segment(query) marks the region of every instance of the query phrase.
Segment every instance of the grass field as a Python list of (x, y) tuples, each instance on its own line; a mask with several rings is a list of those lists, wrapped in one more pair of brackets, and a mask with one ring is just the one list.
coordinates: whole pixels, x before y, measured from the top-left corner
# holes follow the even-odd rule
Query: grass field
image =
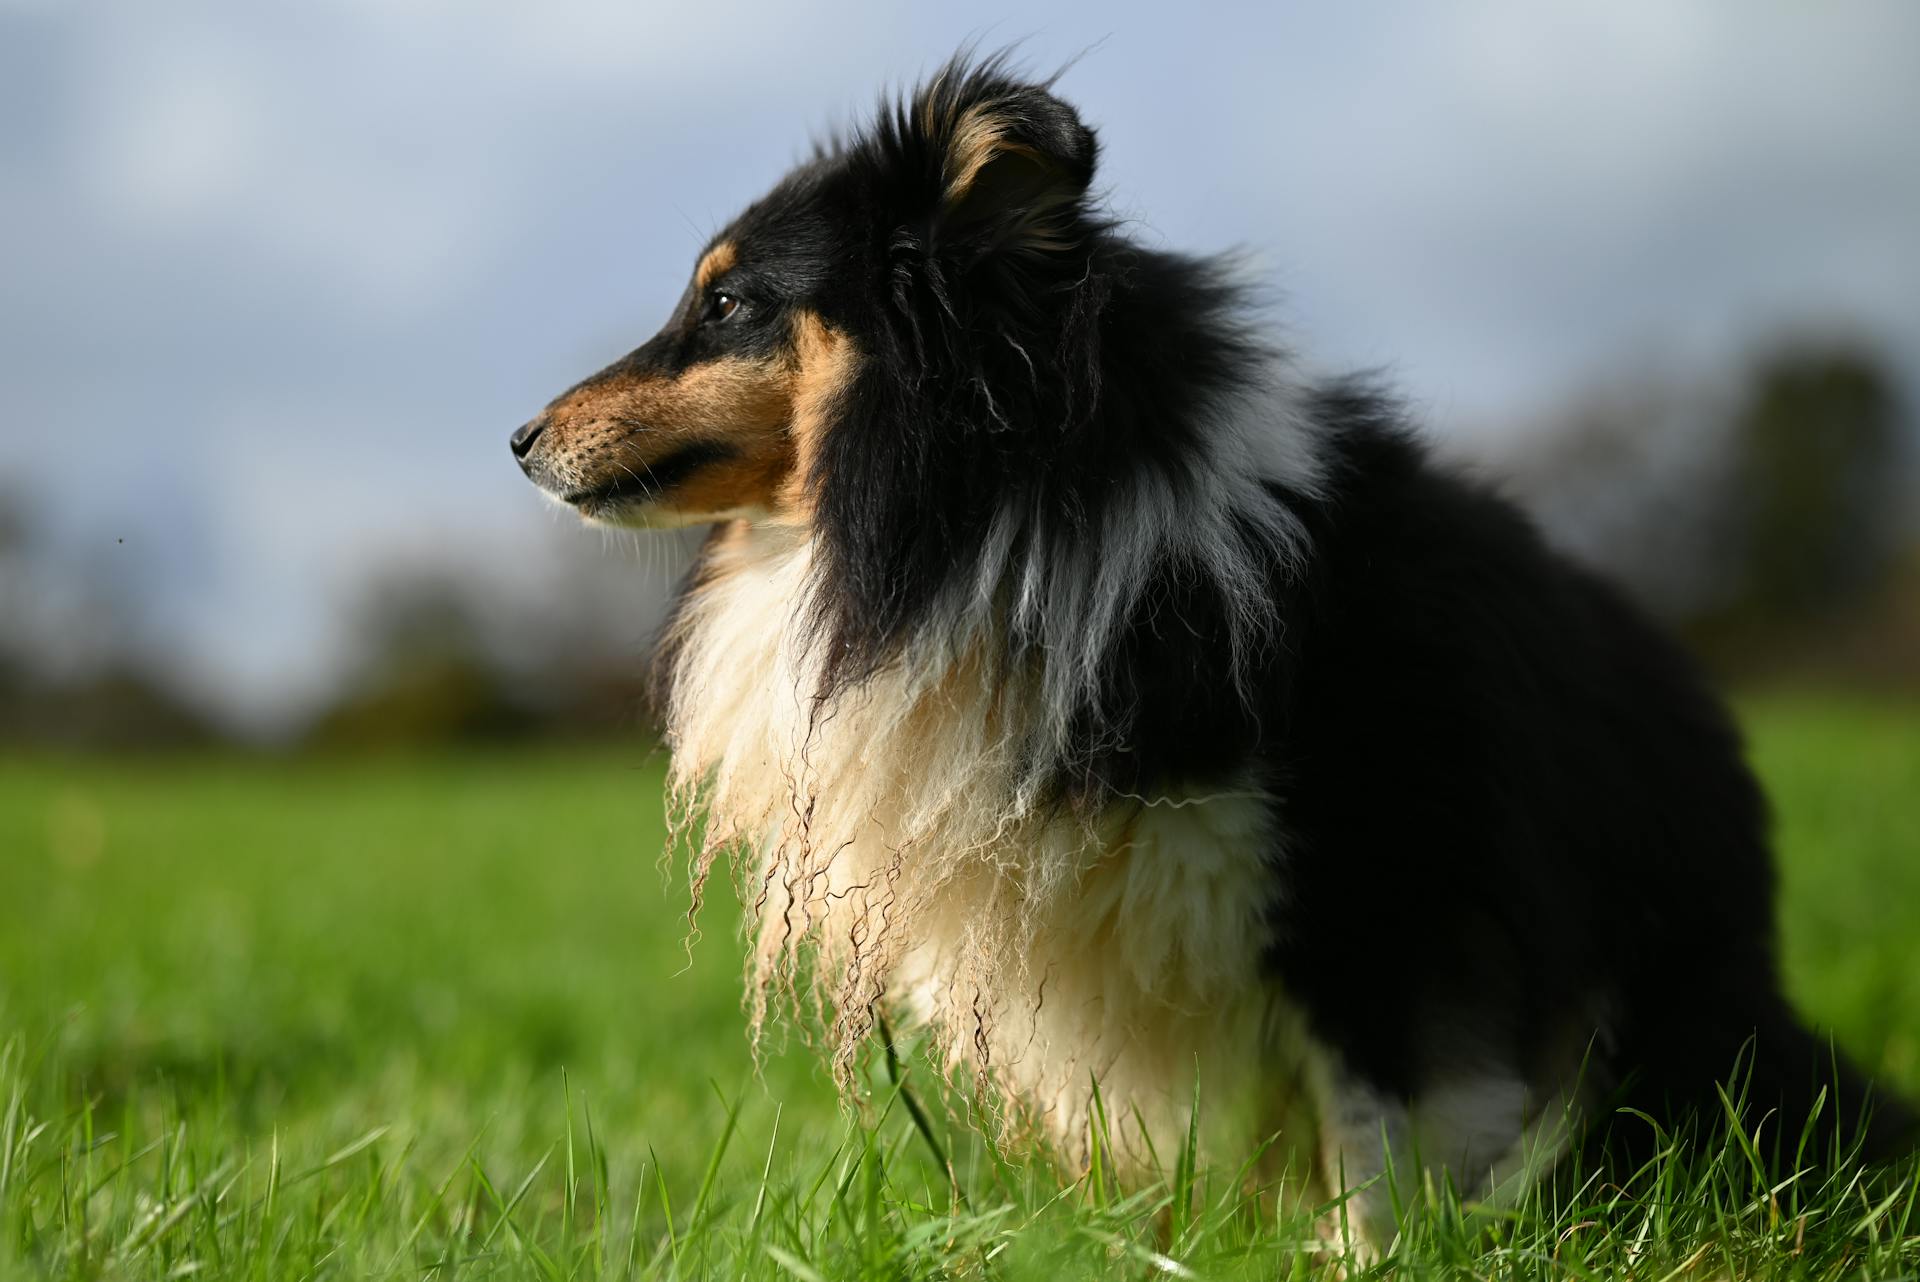
[[(932, 1110), (962, 1188), (957, 1196), (878, 1067), (867, 1119), (849, 1123), (805, 1051), (774, 1056), (756, 1077), (743, 1038), (732, 918), (716, 903), (690, 961), (682, 946), (684, 887), (662, 887), (658, 766), (640, 750), (324, 761), (0, 762), (0, 1274), (69, 1277), (1205, 1277), (1307, 1276), (1305, 1213), (1279, 1214), (1228, 1166), (1121, 1190), (1100, 1170), (1074, 1182), (998, 1156)], [(1784, 864), (1784, 947), (1796, 999), (1890, 1081), (1920, 1094), (1920, 709), (1771, 701), (1747, 708), (1756, 759), (1776, 798)], [(1591, 1185), (1570, 1203), (1497, 1217), (1440, 1207), (1400, 1252), (1399, 1277), (1914, 1277), (1920, 1261), (1913, 1179), (1764, 1188), (1732, 1141), (1699, 1163), (1667, 1162), (1624, 1189)]]

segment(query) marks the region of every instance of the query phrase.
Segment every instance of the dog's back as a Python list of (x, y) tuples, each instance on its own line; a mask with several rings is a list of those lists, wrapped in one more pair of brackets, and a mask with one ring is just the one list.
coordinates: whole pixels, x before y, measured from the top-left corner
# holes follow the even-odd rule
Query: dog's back
[[(1319, 403), (1344, 462), (1324, 499), (1309, 503), (1317, 555), (1287, 612), (1293, 635), (1271, 759), (1290, 843), (1271, 960), (1284, 988), (1319, 1012), (1319, 1026), (1356, 1075), (1417, 1103), (1422, 1091), (1475, 1064), (1516, 1073), (1537, 1099), (1577, 1071), (1588, 1107), (1618, 1104), (1670, 1123), (1703, 1106), (1718, 1115), (1717, 1082), (1748, 1091), (1751, 1124), (1777, 1109), (1771, 1132), (1796, 1144), (1822, 1085), (1830, 1089), (1809, 1151), (1823, 1154), (1858, 1122), (1864, 1083), (1795, 1022), (1781, 996), (1774, 951), (1773, 879), (1764, 803), (1729, 718), (1689, 660), (1608, 586), (1550, 552), (1508, 503), (1435, 467), (1392, 423), (1391, 410), (1361, 388), (1325, 392)], [(1897, 1103), (1881, 1100), (1866, 1140), (1884, 1151), (1907, 1127)], [(1642, 1122), (1619, 1122), (1627, 1148)]]

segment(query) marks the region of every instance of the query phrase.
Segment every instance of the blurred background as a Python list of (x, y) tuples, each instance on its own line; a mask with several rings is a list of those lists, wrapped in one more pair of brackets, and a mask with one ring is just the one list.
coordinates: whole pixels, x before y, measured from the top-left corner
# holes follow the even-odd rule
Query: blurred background
[[(1920, 1099), (1920, 13), (1913, 0), (1594, 0), (1191, 7), (1121, 1), (970, 6), (451, 0), (0, 0), (0, 1090), (13, 1148), (0, 1155), (0, 1262), (66, 1261), (64, 1277), (170, 1277), (260, 1251), (247, 1276), (415, 1276), (486, 1251), (503, 1221), (563, 1256), (575, 1223), (574, 1110), (641, 1250), (678, 1262), (672, 1206), (751, 1208), (845, 1140), (836, 1094), (813, 1055), (772, 1053), (757, 1073), (742, 1036), (736, 911), (714, 902), (689, 948), (686, 888), (660, 889), (662, 763), (636, 701), (644, 652), (688, 539), (600, 535), (541, 499), (512, 463), (507, 435), (558, 391), (652, 335), (708, 235), (830, 128), (974, 41), (1019, 46), (1101, 130), (1111, 205), (1154, 245), (1251, 254), (1287, 341), (1311, 369), (1380, 368), (1445, 452), (1524, 501), (1557, 543), (1612, 572), (1705, 658), (1730, 690), (1778, 818), (1782, 962), (1794, 1002), (1890, 1086)], [(233, 1177), (283, 1216), (213, 1216)], [(986, 1170), (964, 1126), (948, 1151)]]
[(781, 173), (819, 129), (865, 114), (882, 88), (912, 82), (965, 41), (1017, 42), (1033, 68), (1073, 64), (1060, 86), (1101, 130), (1112, 205), (1157, 245), (1252, 251), (1301, 357), (1316, 368), (1383, 367), (1443, 447), (1521, 497), (1558, 542), (1612, 571), (1734, 682), (1920, 688), (1920, 9), (1903, 0), (1824, 5), (1780, 2), (1261, 6), (1207, 21), (1132, 2), (1024, 5), (1016, 12), (887, 5), (662, 6), (607, 0), (551, 5), (367, 0), (291, 5), (0, 0), (0, 423), (0, 739), (18, 744), (145, 749), (219, 740), (257, 748), (635, 733), (638, 661), (685, 542), (603, 538), (542, 503), (509, 459), (505, 436), (557, 391), (654, 332), (706, 235)]

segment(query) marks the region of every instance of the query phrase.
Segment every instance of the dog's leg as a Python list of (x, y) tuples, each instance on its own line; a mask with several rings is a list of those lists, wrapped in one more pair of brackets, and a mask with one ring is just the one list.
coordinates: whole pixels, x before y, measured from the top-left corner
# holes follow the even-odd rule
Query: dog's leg
[(1412, 1128), (1405, 1103), (1340, 1066), (1324, 1064), (1313, 1082), (1318, 1114), (1320, 1166), (1326, 1193), (1338, 1201), (1321, 1222), (1320, 1235), (1334, 1254), (1349, 1256), (1363, 1265), (1371, 1263), (1390, 1247), (1397, 1230), (1396, 1198), (1412, 1166)]
[(1412, 1105), (1413, 1129), (1424, 1168), (1447, 1174), (1460, 1198), (1489, 1208), (1515, 1205), (1567, 1153), (1578, 1121), (1575, 1085), (1549, 1093), (1545, 1099), (1516, 1075), (1496, 1070), (1447, 1080), (1422, 1092)]
[(1375, 1260), (1390, 1247), (1405, 1215), (1418, 1201), (1431, 1180), (1450, 1180), (1461, 1199), (1486, 1205), (1513, 1205), (1566, 1153), (1576, 1121), (1567, 1091), (1542, 1100), (1517, 1073), (1494, 1068), (1448, 1077), (1406, 1101), (1339, 1067), (1321, 1072), (1316, 1091), (1320, 1112), (1320, 1162), (1328, 1194), (1341, 1200), (1322, 1226), (1322, 1236), (1363, 1263)]

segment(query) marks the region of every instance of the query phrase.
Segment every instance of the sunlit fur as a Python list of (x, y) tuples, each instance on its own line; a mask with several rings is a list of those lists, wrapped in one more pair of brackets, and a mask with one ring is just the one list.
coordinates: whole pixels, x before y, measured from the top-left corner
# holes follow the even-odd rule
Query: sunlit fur
[[(957, 61), (860, 130), (827, 144), (711, 240), (673, 317), (653, 340), (562, 396), (513, 440), (528, 476), (599, 524), (718, 522), (681, 592), (655, 662), (680, 832), (695, 835), (695, 912), (714, 872), (732, 871), (749, 907), (751, 1020), (822, 1029), (840, 1083), (850, 1089), (882, 1013), (917, 1031), (1008, 1133), (1035, 1135), (1071, 1165), (1087, 1161), (1097, 1091), (1124, 1161), (1175, 1150), (1198, 1070), (1215, 1102), (1245, 1096), (1261, 1129), (1235, 1136), (1235, 1158), (1279, 1124), (1330, 1193), (1358, 1184), (1344, 1223), (1380, 1248), (1424, 1171), (1443, 1171), (1469, 1196), (1510, 1197), (1579, 1144), (1630, 1163), (1661, 1124), (1720, 1107), (1716, 1084), (1741, 1058), (1755, 1108), (1783, 1113), (1768, 1134), (1850, 1133), (1867, 1087), (1796, 1021), (1777, 983), (1764, 807), (1727, 716), (1685, 657), (1605, 585), (1550, 551), (1510, 504), (1434, 463), (1393, 400), (1365, 380), (1307, 378), (1272, 346), (1237, 265), (1142, 247), (1090, 195), (1099, 146), (1074, 109), (1000, 60)], [(1867, 1125), (1874, 1151), (1893, 1148), (1907, 1122), (1889, 1103)]]
[[(1296, 555), (1298, 534), (1264, 490), (1235, 481), (1259, 476), (1260, 459), (1237, 448), (1224, 424), (1219, 483), (1181, 524), (1168, 496), (1147, 482), (1102, 537), (1107, 563), (1065, 552), (1017, 560), (1001, 536), (892, 663), (822, 705), (822, 651), (805, 607), (820, 581), (806, 532), (738, 523), (717, 539), (674, 625), (668, 704), (676, 801), (707, 816), (698, 877), (729, 850), (745, 850), (746, 894), (755, 914), (754, 1024), (773, 999), (811, 983), (830, 1020), (836, 1067), (848, 1078), (882, 1000), (893, 994), (933, 1030), (943, 1061), (1003, 1093), (1009, 1121), (1037, 1121), (1065, 1153), (1083, 1153), (1093, 1077), (1122, 1117), (1137, 1109), (1169, 1139), (1195, 1058), (1247, 1066), (1276, 998), (1260, 981), (1261, 917), (1274, 890), (1270, 799), (1252, 778), (1109, 799), (1093, 810), (1060, 805), (1047, 784), (1069, 744), (1074, 711), (1098, 702), (1102, 659), (1158, 559), (1178, 555), (1245, 609), (1239, 641), (1251, 651), (1272, 643), (1274, 622), (1223, 523), (1250, 507), (1265, 528), (1268, 557)], [(1009, 671), (1004, 634), (1011, 627), (1040, 636), (1031, 661)], [(1287, 470), (1311, 467), (1304, 454), (1275, 464)]]

